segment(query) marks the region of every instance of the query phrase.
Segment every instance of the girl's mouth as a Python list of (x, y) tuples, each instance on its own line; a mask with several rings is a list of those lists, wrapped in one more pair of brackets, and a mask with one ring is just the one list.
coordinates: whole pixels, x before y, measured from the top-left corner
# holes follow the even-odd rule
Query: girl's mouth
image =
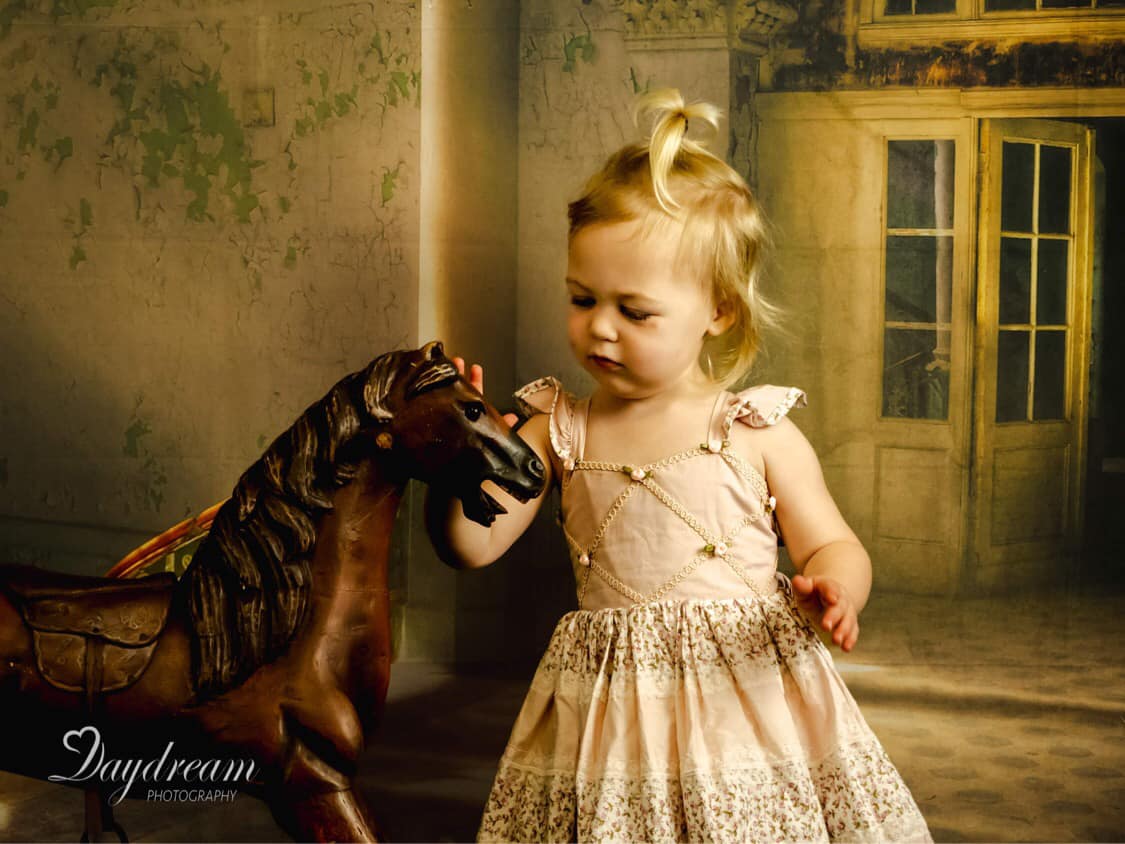
[(623, 368), (622, 364), (608, 358), (596, 355), (591, 355), (587, 358), (602, 370), (613, 371)]

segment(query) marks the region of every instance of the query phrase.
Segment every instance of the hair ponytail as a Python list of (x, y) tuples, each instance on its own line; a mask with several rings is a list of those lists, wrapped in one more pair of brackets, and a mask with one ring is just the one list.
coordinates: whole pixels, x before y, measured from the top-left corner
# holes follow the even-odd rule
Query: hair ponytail
[(634, 121), (639, 126), (646, 117), (651, 117), (652, 127), (648, 143), (648, 151), (654, 196), (663, 210), (674, 216), (680, 205), (671, 194), (669, 187), (670, 177), (682, 150), (695, 155), (711, 155), (702, 144), (686, 138), (692, 120), (710, 126), (713, 133), (718, 131), (721, 111), (712, 104), (701, 102), (685, 105), (682, 95), (675, 89), (660, 89), (639, 97), (634, 106)]

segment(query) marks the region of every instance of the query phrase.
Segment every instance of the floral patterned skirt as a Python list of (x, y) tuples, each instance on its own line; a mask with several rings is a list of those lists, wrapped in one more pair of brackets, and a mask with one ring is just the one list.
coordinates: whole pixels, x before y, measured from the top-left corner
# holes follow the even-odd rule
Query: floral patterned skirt
[(478, 834), (481, 841), (930, 841), (928, 830), (911, 794), (863, 718), (822, 643), (793, 604), (788, 580), (779, 574), (779, 589), (770, 597), (652, 603), (627, 608), (571, 612), (561, 619), (537, 670), (499, 767)]

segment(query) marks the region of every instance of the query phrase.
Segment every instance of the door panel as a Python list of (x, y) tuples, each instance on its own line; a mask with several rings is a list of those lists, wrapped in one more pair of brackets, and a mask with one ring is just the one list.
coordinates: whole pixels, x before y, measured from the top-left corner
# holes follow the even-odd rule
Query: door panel
[(972, 194), (973, 120), (916, 121), (901, 120), (876, 123), (883, 155), (881, 294), (875, 299), (882, 330), (873, 339), (880, 343), (880, 380), (871, 399), (876, 418), (869, 434), (875, 448), (874, 525), (867, 542), (881, 579), (896, 589), (932, 593), (952, 593), (960, 582), (966, 519), (971, 339)]
[(1078, 540), (1088, 383), (1090, 180), (1091, 132), (1082, 125), (1040, 120), (984, 120), (981, 133), (981, 173), (974, 421), (973, 584), (982, 587), (1053, 580), (1064, 573)]

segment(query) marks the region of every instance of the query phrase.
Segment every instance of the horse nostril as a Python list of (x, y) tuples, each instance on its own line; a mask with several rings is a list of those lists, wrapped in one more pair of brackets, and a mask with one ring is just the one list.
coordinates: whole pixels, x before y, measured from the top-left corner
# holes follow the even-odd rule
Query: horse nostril
[(545, 468), (543, 464), (538, 458), (533, 456), (528, 462), (526, 466), (526, 471), (529, 476), (536, 480), (542, 480), (545, 476)]

